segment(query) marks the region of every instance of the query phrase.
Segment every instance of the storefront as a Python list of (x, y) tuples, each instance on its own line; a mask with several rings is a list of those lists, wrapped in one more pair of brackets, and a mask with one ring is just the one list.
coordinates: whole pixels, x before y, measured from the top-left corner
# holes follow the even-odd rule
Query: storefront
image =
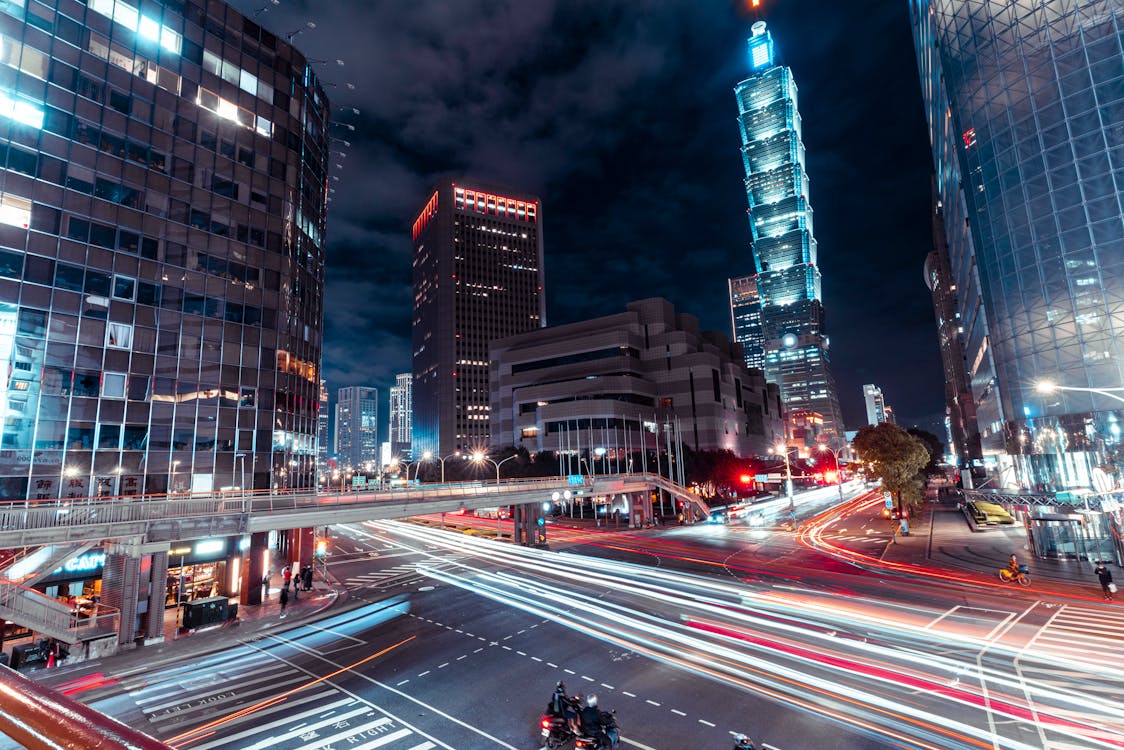
[(165, 607), (173, 607), (186, 602), (217, 596), (235, 596), (239, 591), (238, 573), (241, 537), (206, 539), (172, 544), (168, 558), (168, 570), (165, 594)]
[(1026, 516), (1027, 531), (1035, 556), (1041, 558), (1115, 562), (1121, 564), (1112, 540), (1111, 520), (1107, 514), (1093, 511), (1081, 511), (1074, 509), (1064, 512), (1059, 508), (1047, 508), (1039, 506)]

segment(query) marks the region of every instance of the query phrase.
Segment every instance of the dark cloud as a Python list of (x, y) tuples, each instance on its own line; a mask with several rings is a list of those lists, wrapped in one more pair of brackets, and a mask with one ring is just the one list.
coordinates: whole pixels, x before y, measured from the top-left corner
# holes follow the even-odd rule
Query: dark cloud
[[(703, 326), (729, 332), (725, 279), (752, 271), (733, 87), (745, 74), (745, 40), (752, 20), (733, 0), (422, 0), (283, 2), (258, 16), (266, 27), (282, 34), (314, 21), (295, 41), (309, 56), (346, 62), (318, 64), (341, 121), (356, 126), (332, 130), (353, 145), (339, 158), (329, 224), (325, 367), (331, 388), (360, 383), (387, 387), (394, 373), (410, 370), (410, 223), (437, 178), (470, 176), (539, 194), (543, 200), (549, 322), (556, 323), (616, 312), (629, 300), (658, 294), (699, 317)], [(769, 23), (783, 61), (793, 68), (798, 86), (834, 366), (848, 423), (862, 421), (861, 383), (879, 383), (903, 420), (917, 423), (942, 410), (942, 388), (932, 315), (920, 268), (929, 246), (929, 157), (906, 9), (902, 3), (767, 0)], [(266, 3), (237, 1), (234, 6), (251, 13)]]

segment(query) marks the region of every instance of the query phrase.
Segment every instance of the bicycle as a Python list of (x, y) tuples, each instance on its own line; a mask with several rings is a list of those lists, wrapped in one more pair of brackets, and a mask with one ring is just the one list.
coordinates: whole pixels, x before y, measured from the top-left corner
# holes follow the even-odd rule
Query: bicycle
[(1005, 583), (1016, 581), (1023, 586), (1028, 586), (1031, 582), (1031, 578), (1029, 574), (1029, 567), (1025, 565), (1019, 565), (1017, 574), (1013, 572), (1008, 568), (1003, 568), (999, 570), (998, 574), (1001, 581)]

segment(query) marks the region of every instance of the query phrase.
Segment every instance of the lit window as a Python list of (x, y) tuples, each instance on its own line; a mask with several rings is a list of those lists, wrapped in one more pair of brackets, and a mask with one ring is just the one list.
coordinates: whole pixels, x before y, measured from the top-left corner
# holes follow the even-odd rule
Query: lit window
[(0, 93), (0, 117), (5, 117), (25, 125), (39, 129), (43, 126), (44, 112), (29, 102), (15, 99), (4, 93)]
[(0, 223), (27, 229), (30, 223), (31, 209), (31, 201), (11, 194), (0, 195)]
[(106, 346), (119, 349), (131, 349), (132, 345), (133, 330), (130, 324), (111, 322), (107, 324), (106, 339)]
[(115, 373), (108, 372), (103, 373), (101, 395), (106, 398), (124, 398), (126, 390), (126, 375), (122, 373)]
[(152, 41), (159, 41), (160, 35), (160, 24), (156, 21), (146, 16), (141, 16), (139, 22), (138, 33), (143, 37)]

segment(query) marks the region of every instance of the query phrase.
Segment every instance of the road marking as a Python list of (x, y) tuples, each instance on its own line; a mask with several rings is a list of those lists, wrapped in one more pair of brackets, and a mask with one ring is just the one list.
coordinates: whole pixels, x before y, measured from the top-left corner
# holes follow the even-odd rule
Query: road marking
[(715, 724), (710, 722), (703, 719), (698, 719), (698, 723), (706, 725), (712, 728), (716, 726)]
[(686, 713), (676, 709), (671, 709), (671, 712), (674, 714), (685, 717)]
[(633, 698), (637, 697), (636, 695), (630, 692), (626, 691), (622, 691), (622, 694), (629, 697), (633, 697)]
[(649, 704), (657, 707), (661, 706), (661, 704), (655, 701), (646, 698), (645, 702)]

